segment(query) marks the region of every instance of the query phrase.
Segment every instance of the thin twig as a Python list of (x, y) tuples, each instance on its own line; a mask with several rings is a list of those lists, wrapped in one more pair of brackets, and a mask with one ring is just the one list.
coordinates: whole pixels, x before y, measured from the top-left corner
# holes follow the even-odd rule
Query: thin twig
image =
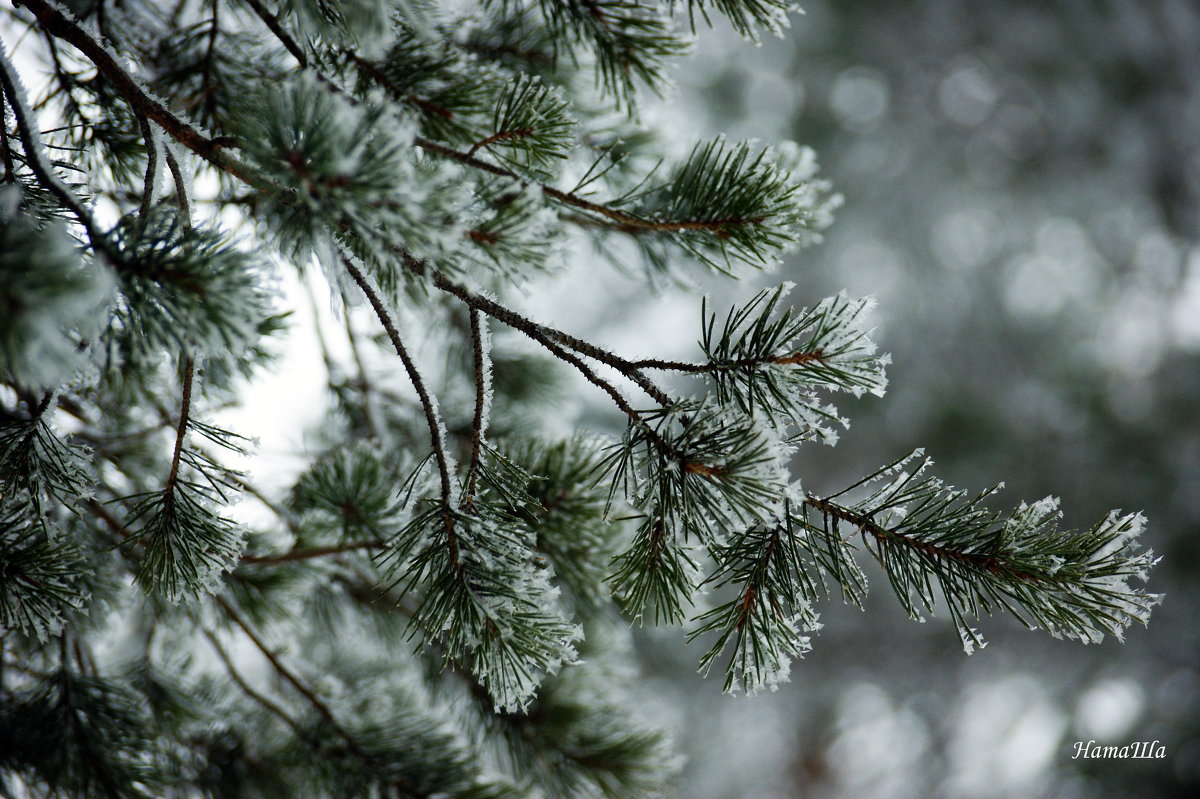
[(638, 369), (649, 369), (675, 371), (689, 373), (707, 373), (750, 368), (766, 365), (802, 365), (822, 361), (828, 356), (820, 350), (809, 352), (798, 352), (787, 355), (756, 356), (724, 361), (713, 361), (705, 363), (694, 363), (653, 359), (646, 359), (630, 362), (631, 366)]
[(25, 93), (19, 75), (8, 58), (4, 45), (0, 41), (0, 85), (14, 114), (18, 134), (26, 154), (26, 163), (42, 186), (57, 197), (61, 203), (73, 213), (87, 234), (94, 248), (110, 256), (114, 254), (110, 246), (81, 202), (53, 171), (41, 148), (41, 142), (31, 119), (31, 112), (23, 105)]
[(201, 95), (210, 121), (216, 121), (216, 109), (215, 90), (212, 76), (217, 39), (219, 34), (219, 0), (211, 0), (211, 17), (209, 34), (206, 53), (204, 62)]
[(239, 560), (243, 564), (276, 564), (311, 559), (366, 549), (381, 549), (385, 546), (385, 542), (381, 540), (371, 540), (354, 542), (331, 546), (302, 549), (294, 549), (278, 555), (256, 556), (244, 556)]
[(16, 179), (15, 166), (10, 146), (7, 128), (7, 103), (5, 94), (0, 91), (0, 158), (3, 162), (4, 170), (3, 183), (13, 183)]
[(105, 526), (113, 533), (121, 538), (122, 540), (127, 539), (134, 535), (126, 526), (99, 501), (93, 498), (89, 498), (82, 503), (104, 522)]
[(475, 406), (471, 430), (471, 450), (468, 471), (465, 502), (469, 508), (474, 501), (486, 422), (485, 407), (487, 403), (488, 377), (482, 330), (481, 312), (473, 307), (468, 309), (473, 354), (475, 387)]
[[(634, 363), (588, 342), (556, 329), (539, 324), (488, 298), (474, 293), (439, 271), (432, 271), (432, 279), (436, 287), (459, 298), (470, 307), (484, 312), (506, 325), (522, 332), (537, 341), (549, 340), (613, 368), (632, 381), (663, 406), (673, 405), (673, 399), (640, 373)], [(411, 258), (405, 262), (407, 266), (421, 270), (418, 274), (425, 274), (425, 266)]]
[(277, 16), (273, 15), (257, 0), (244, 0), (266, 26), (293, 56), (302, 68), (308, 67), (308, 60), (306, 54), (291, 35), (280, 24)]
[(148, 215), (151, 208), (158, 178), (159, 153), (150, 122), (144, 117), (139, 116), (138, 121), (145, 143), (147, 151), (147, 166), (144, 181), (143, 193), (140, 208), (140, 215), (144, 220)]
[(430, 433), (431, 441), (439, 474), (441, 489), (443, 525), (447, 538), (451, 562), (456, 570), (461, 568), (458, 551), (457, 534), (454, 528), (451, 479), (442, 431), (436, 408), (421, 376), (402, 341), (396, 328), (381, 299), (362, 272), (349, 258), (343, 257), (343, 263), (348, 272), (367, 298), (380, 322), (383, 326), (419, 397)]
[(278, 704), (250, 686), (242, 676), (236, 667), (231, 658), (213, 631), (206, 628), (201, 629), (226, 669), (230, 677), (246, 695), (262, 706), (289, 726), (301, 740), (308, 740), (308, 733), (300, 724), (283, 710)]
[(246, 635), (272, 666), (278, 674), (306, 699), (344, 741), (351, 752), (365, 762), (374, 763), (373, 759), (363, 750), (356, 740), (338, 721), (336, 717), (325, 702), (281, 661), (225, 598), (218, 595), (214, 599), (227, 615)]
[(315, 334), (327, 373), (329, 378), (328, 382), (332, 385), (333, 375), (336, 363), (330, 351), (321, 320), (320, 310), (311, 280), (306, 278), (302, 280), (309, 304), (313, 322), (312, 328)]
[(184, 441), (187, 431), (189, 420), (194, 372), (194, 360), (188, 355), (185, 359), (180, 413), (170, 470), (163, 492), (164, 497), (169, 497), (173, 492), (177, 481)]
[(187, 183), (181, 166), (175, 156), (171, 146), (164, 144), (165, 158), (174, 183), (176, 199), (180, 209), (181, 222), (185, 230), (191, 230), (191, 206), (187, 191)]
[(470, 147), (466, 154), (469, 157), (474, 156), (476, 152), (483, 148), (487, 148), (496, 143), (507, 141), (517, 138), (523, 138), (532, 136), (535, 132), (532, 127), (526, 127), (517, 129), (501, 131), (491, 135), (477, 142)]
[(358, 343), (357, 335), (353, 328), (348, 303), (343, 317), (345, 331), (358, 374), (356, 385), (362, 396), (363, 406), (363, 413), (369, 433), (369, 438), (379, 438), (383, 432), (374, 412), (372, 391), (365, 364)]
[(24, 7), (34, 14), (42, 28), (49, 33), (73, 45), (91, 61), (98, 71), (130, 105), (134, 111), (158, 123), (167, 134), (217, 167), (252, 186), (261, 189), (271, 189), (271, 183), (222, 149), (230, 142), (221, 138), (210, 139), (180, 119), (175, 114), (145, 92), (135, 79), (122, 68), (115, 56), (110, 53), (86, 31), (69, 19), (47, 0), (12, 0), (15, 6)]

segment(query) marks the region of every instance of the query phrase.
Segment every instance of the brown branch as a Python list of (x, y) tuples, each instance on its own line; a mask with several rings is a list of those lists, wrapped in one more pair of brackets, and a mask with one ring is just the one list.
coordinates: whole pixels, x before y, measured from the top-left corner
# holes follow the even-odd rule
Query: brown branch
[(83, 502), (95, 515), (101, 519), (111, 532), (123, 539), (127, 539), (135, 534), (130, 531), (100, 502), (92, 497)]
[(471, 430), (471, 447), (465, 501), (468, 508), (474, 502), (486, 421), (484, 411), (486, 402), (487, 378), (482, 328), (481, 312), (473, 307), (468, 309), (473, 355), (475, 387), (475, 406)]
[(277, 16), (272, 14), (257, 0), (244, 0), (271, 32), (293, 56), (302, 68), (307, 68), (308, 60), (306, 54), (291, 35), (280, 24)]
[(347, 56), (359, 70), (381, 86), (397, 100), (413, 106), (421, 110), (435, 115), (447, 120), (453, 119), (455, 115), (453, 111), (418, 95), (406, 92), (396, 85), (386, 73), (376, 64), (352, 51), (348, 51)]
[(349, 751), (366, 763), (373, 764), (374, 760), (363, 750), (356, 740), (339, 722), (326, 703), (282, 662), (224, 597), (217, 595), (214, 599), (227, 615), (246, 635), (268, 661), (278, 674), (309, 702), (317, 712), (334, 730), (346, 744)]
[(213, 69), (216, 44), (219, 33), (219, 0), (211, 0), (211, 16), (208, 40), (203, 69), (203, 75), (200, 93), (209, 120), (216, 122), (216, 107), (215, 88), (213, 84)]
[(376, 418), (372, 404), (372, 389), (358, 343), (357, 336), (352, 325), (350, 312), (345, 312), (343, 321), (348, 342), (358, 373), (358, 377), (355, 386), (362, 396), (364, 420), (366, 424), (369, 438), (379, 438), (382, 430), (379, 422)]
[(114, 252), (81, 202), (61, 180), (52, 172), (52, 166), (43, 160), (40, 138), (32, 120), (28, 118), (22, 99), (24, 92), (18, 73), (0, 43), (0, 88), (13, 112), (16, 123), (18, 136), (25, 151), (26, 163), (40, 184), (70, 210), (84, 229), (94, 249), (111, 257)]
[(0, 158), (3, 162), (4, 169), (3, 182), (12, 184), (16, 179), (15, 166), (10, 145), (7, 127), (7, 108), (6, 95), (0, 91)]
[(645, 359), (631, 362), (630, 365), (639, 369), (650, 369), (676, 371), (690, 373), (706, 373), (751, 368), (763, 365), (803, 365), (816, 362), (821, 364), (828, 357), (822, 350), (818, 349), (811, 352), (797, 352), (789, 355), (769, 356), (757, 356), (725, 361), (714, 361), (706, 363), (693, 363), (653, 359)]
[(470, 147), (466, 154), (470, 158), (480, 149), (488, 147), (493, 144), (519, 138), (526, 138), (534, 135), (535, 130), (531, 127), (527, 127), (517, 129), (502, 131), (491, 135), (477, 142)]
[(243, 555), (240, 560), (240, 564), (276, 564), (341, 554), (366, 549), (381, 549), (385, 546), (385, 542), (381, 540), (368, 540), (348, 543), (337, 545), (304, 549), (295, 549), (278, 555), (258, 556)]
[(585, 379), (609, 395), (616, 406), (632, 421), (641, 428), (658, 447), (667, 452), (673, 452), (669, 445), (647, 424), (638, 411), (634, 409), (614, 386), (601, 378), (584, 362), (577, 356), (543, 335), (530, 333), (530, 336), (558, 358), (575, 367)]
[(1025, 582), (1037, 584), (1045, 581), (1045, 577), (1014, 568), (999, 557), (956, 550), (934, 544), (901, 532), (896, 528), (886, 528), (876, 522), (871, 515), (858, 512), (833, 502), (810, 494), (805, 497), (804, 503), (830, 517), (855, 526), (864, 537), (869, 535), (880, 543), (896, 543), (922, 553), (929, 557), (958, 564), (965, 567), (999, 576), (1012, 577)]
[(450, 553), (450, 560), (456, 571), (462, 568), (459, 558), (457, 536), (454, 525), (451, 479), (442, 431), (435, 406), (421, 376), (402, 341), (396, 328), (385, 306), (362, 272), (349, 258), (343, 257), (343, 263), (348, 272), (367, 298), (380, 322), (383, 326), (419, 397), (429, 430), (441, 485), (442, 513), (443, 525)]
[[(758, 572), (747, 584), (740, 607), (736, 628), (740, 634), (746, 623), (752, 620), (758, 597), (760, 579), (766, 580), (764, 573)], [(770, 540), (759, 562), (763, 570), (769, 569), (771, 560), (778, 546), (780, 538), (780, 529), (776, 527), (771, 530)]]
[(181, 407), (170, 470), (163, 492), (164, 497), (170, 497), (174, 490), (177, 481), (183, 447), (183, 443), (186, 436), (189, 419), (194, 371), (194, 362), (191, 356), (185, 357)]
[(308, 734), (300, 724), (283, 710), (278, 704), (253, 688), (248, 684), (237, 669), (231, 658), (214, 633), (206, 628), (202, 628), (203, 632), (234, 682), (245, 694), (283, 721), (302, 740), (308, 740)]
[(143, 192), (139, 212), (141, 217), (145, 218), (150, 212), (153, 200), (154, 191), (158, 178), (159, 155), (158, 148), (155, 143), (151, 126), (147, 119), (139, 116), (138, 121), (147, 151), (147, 165), (144, 180)]
[[(671, 397), (664, 392), (642, 374), (634, 363), (583, 340), (556, 329), (539, 324), (486, 297), (473, 293), (441, 272), (433, 270), (432, 276), (435, 287), (460, 299), (470, 307), (482, 311), (506, 325), (522, 332), (544, 346), (547, 341), (560, 345), (612, 367), (636, 384), (656, 401), (665, 406), (673, 404)], [(425, 265), (409, 256), (405, 262), (407, 267), (418, 274), (425, 275), (429, 272)]]
[(174, 183), (176, 198), (180, 211), (181, 224), (185, 230), (190, 230), (192, 225), (191, 220), (191, 207), (186, 188), (187, 184), (181, 168), (170, 146), (164, 144), (165, 158)]
[(159, 124), (167, 134), (218, 168), (257, 188), (270, 188), (269, 182), (252, 172), (249, 167), (224, 152), (225, 140), (208, 138), (189, 125), (160, 103), (148, 95), (107, 50), (88, 33), (69, 19), (47, 0), (13, 0), (14, 6), (26, 8), (35, 16), (43, 30), (73, 45), (95, 66), (97, 70), (130, 105), (133, 111)]
[[(727, 227), (760, 224), (765, 221), (766, 217), (747, 219), (732, 217), (710, 220), (659, 220), (647, 219), (613, 207), (591, 201), (570, 192), (566, 192), (543, 183), (536, 183), (544, 195), (558, 202), (596, 215), (603, 218), (581, 217), (567, 217), (572, 221), (591, 226), (602, 226), (616, 231), (635, 235), (650, 232), (710, 231), (722, 238), (728, 238)], [(414, 138), (414, 144), (429, 152), (491, 174), (524, 182), (528, 182), (525, 178), (510, 170), (479, 159), (474, 154), (475, 146), (471, 151), (464, 153), (420, 136)]]
[(563, 217), (569, 221), (587, 227), (600, 227), (632, 235), (660, 232), (711, 231), (719, 238), (727, 239), (731, 236), (727, 228), (759, 224), (767, 220), (765, 216), (751, 218), (729, 217), (707, 220), (651, 220), (643, 219), (639, 222), (618, 221), (612, 222), (573, 214)]
[(505, 57), (509, 57), (535, 64), (549, 65), (553, 62), (551, 56), (541, 51), (518, 48), (513, 46), (485, 44), (478, 42), (463, 42), (455, 44), (462, 50), (494, 60), (498, 60)]

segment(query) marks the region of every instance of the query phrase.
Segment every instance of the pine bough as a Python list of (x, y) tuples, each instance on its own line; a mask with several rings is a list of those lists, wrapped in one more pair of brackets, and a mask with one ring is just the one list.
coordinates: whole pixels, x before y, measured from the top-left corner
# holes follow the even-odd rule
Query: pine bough
[[(815, 605), (830, 593), (861, 604), (873, 558), (909, 616), (947, 612), (968, 651), (983, 643), (972, 623), (1000, 609), (1053, 635), (1094, 642), (1146, 620), (1157, 597), (1135, 586), (1155, 560), (1135, 547), (1144, 518), (1115, 511), (1087, 531), (1062, 530), (1053, 498), (1002, 513), (929, 475), (929, 460), (915, 453), (832, 495), (812, 494), (789, 472), (793, 451), (813, 440), (833, 445), (847, 424), (830, 395), (884, 394), (886, 365), (866, 327), (872, 301), (839, 295), (798, 309), (786, 284), (721, 313), (702, 308), (699, 361), (633, 360), (521, 315), (503, 300), (556, 268), (572, 230), (618, 262), (641, 256), (648, 279), (682, 279), (693, 264), (736, 277), (817, 240), (837, 203), (808, 149), (712, 139), (667, 164), (635, 115), (639, 90), (662, 88), (668, 64), (690, 49), (689, 27), (723, 17), (746, 37), (786, 25), (786, 0), (485, 0), (477, 7), (382, 0), (71, 3), (24, 0), (3, 27), (5, 47), (26, 38), (49, 69), (45, 93), (33, 104), (7, 49), (0, 51), (0, 604), (0, 785), (19, 793), (101, 795), (628, 796), (661, 794), (678, 766), (665, 734), (631, 718), (621, 705), (628, 619), (682, 625), (706, 647), (699, 668), (723, 670), (725, 690), (774, 688), (820, 626)], [(348, 364), (321, 337), (333, 406), (311, 463), (282, 498), (225, 464), (250, 442), (206, 420), (273, 357), (288, 314), (275, 308), (270, 275), (284, 263), (323, 275), (337, 303), (371, 315), (379, 333), (363, 337), (346, 316)], [(608, 398), (627, 426), (623, 436), (548, 440), (535, 423), (558, 361)], [(251, 530), (226, 512), (239, 497), (264, 506), (277, 521)], [(440, 374), (407, 339), (418, 325), (448, 356)], [(273, 680), (242, 673), (256, 658)], [(523, 335), (547, 358), (512, 344)]]

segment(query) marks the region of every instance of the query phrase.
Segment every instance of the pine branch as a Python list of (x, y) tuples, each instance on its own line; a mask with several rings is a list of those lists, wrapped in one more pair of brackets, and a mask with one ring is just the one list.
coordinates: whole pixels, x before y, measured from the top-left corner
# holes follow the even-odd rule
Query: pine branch
[[(382, 431), (373, 406), (372, 388), (367, 376), (367, 371), (361, 354), (357, 336), (353, 328), (350, 314), (346, 313), (343, 320), (347, 340), (357, 372), (357, 379), (354, 384), (362, 396), (362, 411), (368, 432), (368, 438), (381, 438)], [(325, 354), (327, 368), (330, 363), (327, 352)]]
[(44, 152), (31, 113), (26, 104), (26, 92), (19, 75), (9, 60), (4, 45), (0, 42), (0, 87), (14, 115), (18, 134), (26, 154), (26, 163), (42, 187), (56, 197), (62, 205), (71, 211), (85, 231), (89, 240), (97, 251), (108, 255), (110, 250), (103, 235), (83, 204), (55, 173)]
[[(709, 10), (710, 6), (728, 19), (735, 31), (746, 37), (757, 40), (757, 32), (760, 27), (776, 35), (781, 35), (783, 28), (788, 25), (788, 14), (797, 8), (791, 0), (687, 0), (688, 14), (693, 31), (695, 31), (697, 10), (706, 25), (713, 26)], [(671, 0), (672, 9), (684, 0)]]
[(206, 137), (150, 96), (120, 65), (116, 57), (110, 53), (88, 33), (61, 13), (47, 0), (13, 0), (13, 6), (24, 7), (34, 14), (44, 31), (73, 45), (90, 61), (110, 84), (130, 105), (134, 112), (157, 123), (176, 140), (221, 170), (258, 189), (270, 188), (267, 184), (239, 161), (223, 151), (229, 142)]
[(361, 270), (347, 257), (342, 257), (343, 265), (364, 294), (386, 332), (409, 377), (419, 397), (429, 431), (440, 482), (443, 530), (453, 566), (460, 569), (457, 538), (452, 508), (453, 500), (450, 473), (443, 435), (443, 428), (435, 406), (421, 376), (402, 341), (397, 330), (379, 296), (374, 290)]
[[(548, 197), (562, 204), (588, 212), (601, 218), (585, 217), (567, 217), (573, 221), (580, 221), (584, 224), (605, 227), (616, 231), (633, 235), (648, 233), (708, 232), (716, 235), (740, 224), (757, 224), (762, 221), (730, 219), (705, 220), (699, 219), (648, 219), (611, 206), (595, 202), (573, 193), (564, 191), (544, 183), (536, 183), (542, 192)], [(431, 140), (415, 136), (413, 143), (426, 151), (492, 175), (520, 180), (521, 176), (513, 171), (482, 160), (469, 152), (460, 152)]]
[[(122, 528), (143, 519), (140, 531), (126, 539), (126, 548), (142, 542), (144, 551), (137, 564), (135, 576), (146, 591), (160, 591), (171, 601), (176, 602), (212, 591), (215, 578), (235, 566), (242, 548), (242, 535), (229, 520), (215, 513), (211, 507), (216, 501), (229, 502), (224, 490), (230, 486), (217, 472), (224, 470), (204, 454), (185, 448), (185, 439), (189, 431), (194, 431), (227, 448), (243, 454), (233, 434), (191, 419), (191, 410), (194, 363), (188, 356), (184, 361), (181, 406), (170, 467), (163, 489), (125, 497), (133, 502), (130, 519)], [(182, 469), (185, 464), (198, 479), (184, 476)]]
[[(564, 347), (614, 368), (641, 388), (661, 405), (671, 405), (673, 400), (644, 376), (633, 362), (609, 352), (597, 346), (559, 330), (537, 323), (488, 298), (470, 291), (441, 272), (432, 269), (408, 255), (405, 265), (416, 274), (423, 276), (432, 273), (433, 284), (441, 290), (458, 298), (472, 308), (482, 311), (498, 321), (525, 334), (557, 355)], [(589, 377), (589, 382), (597, 383)]]
[(471, 449), (467, 474), (465, 500), (465, 506), (468, 510), (475, 497), (486, 422), (486, 408), (490, 400), (489, 395), (491, 390), (490, 363), (485, 363), (488, 356), (485, 350), (481, 313), (472, 307), (468, 312), (470, 325), (475, 383), (475, 408), (471, 428)]
[[(917, 602), (930, 612), (938, 602), (933, 590), (935, 583), (968, 653), (984, 641), (966, 620), (1001, 608), (1029, 627), (1042, 627), (1055, 636), (1096, 642), (1107, 633), (1119, 638), (1133, 621), (1145, 623), (1159, 597), (1129, 586), (1130, 578), (1143, 579), (1156, 560), (1150, 551), (1136, 552), (1133, 546), (1145, 523), (1140, 514), (1122, 515), (1115, 510), (1087, 531), (1060, 531), (1057, 500), (1050, 498), (1028, 505), (1023, 503), (1006, 519), (982, 505), (997, 489), (972, 497), (923, 474), (929, 459), (909, 466), (918, 451), (832, 497), (805, 496), (804, 505), (820, 513), (827, 527), (830, 519), (854, 527), (884, 570), (898, 598), (910, 617), (919, 618)], [(837, 498), (860, 486), (875, 486), (872, 494), (855, 504), (846, 504)], [(828, 531), (804, 522), (806, 528), (828, 536)]]
[(0, 498), (15, 498), (22, 494), (39, 526), (45, 527), (47, 520), (46, 499), (70, 508), (78, 497), (88, 494), (92, 483), (86, 471), (89, 455), (83, 447), (60, 436), (53, 428), (48, 417), (57, 393), (53, 391), (46, 391), (26, 418), (0, 424)]
[(639, 365), (702, 375), (713, 386), (719, 403), (733, 404), (750, 415), (761, 415), (782, 427), (797, 425), (805, 436), (813, 432), (832, 445), (838, 439), (833, 425), (847, 426), (833, 405), (823, 404), (817, 390), (850, 392), (856, 396), (869, 392), (882, 397), (887, 385), (885, 371), (891, 356), (879, 356), (864, 321), (873, 305), (872, 300), (850, 300), (844, 293), (825, 299), (813, 308), (795, 312), (781, 306), (792, 285), (786, 284), (776, 289), (761, 292), (742, 307), (731, 308), (720, 327), (715, 314), (708, 316), (702, 302), (703, 331), (700, 345), (708, 359), (704, 365), (661, 361), (641, 361)]
[(16, 179), (16, 173), (7, 126), (8, 106), (5, 93), (0, 92), (0, 160), (3, 164), (4, 170), (2, 182), (7, 184), (14, 183)]
[(192, 389), (194, 373), (194, 362), (191, 356), (185, 356), (184, 360), (181, 405), (170, 469), (163, 491), (164, 500), (170, 500), (174, 493), (177, 482), (184, 442), (189, 427)]
[(338, 720), (328, 705), (305, 683), (290, 669), (285, 665), (279, 657), (263, 640), (224, 597), (217, 595), (213, 598), (228, 617), (247, 637), (267, 660), (275, 671), (305, 699), (346, 745), (348, 750), (368, 766), (373, 763), (372, 759), (360, 746), (357, 740)]
[(295, 734), (298, 740), (308, 741), (312, 747), (308, 732), (278, 704), (249, 685), (214, 632), (202, 627), (202, 631), (225, 668), (226, 672), (243, 693), (285, 723)]
[(453, 126), (458, 116), (454, 111), (437, 102), (401, 88), (379, 64), (363, 57), (353, 50), (348, 50), (345, 55), (365, 77), (385, 90), (397, 101), (404, 103), (428, 115), (434, 119), (443, 121), (439, 128)]
[(364, 550), (378, 550), (385, 547), (385, 542), (381, 540), (351, 542), (332, 546), (295, 549), (276, 555), (265, 555), (259, 556), (243, 555), (239, 561), (243, 564), (278, 564), (342, 554), (349, 552)]
[[(587, 48), (594, 58), (598, 81), (608, 93), (627, 105), (632, 106), (638, 80), (655, 89), (664, 80), (665, 63), (689, 50), (690, 43), (674, 34), (669, 19), (657, 5), (636, 0), (569, 0), (565, 2), (539, 0), (538, 5), (554, 37), (556, 52), (562, 41)], [(569, 54), (577, 59), (573, 48)]]
[(191, 202), (187, 192), (187, 182), (181, 167), (172, 149), (169, 145), (164, 144), (165, 159), (172, 176), (177, 203), (179, 207), (181, 221), (185, 233), (191, 229)]
[(269, 30), (280, 42), (296, 60), (302, 69), (309, 66), (307, 55), (290, 34), (284, 29), (279, 20), (279, 16), (271, 14), (259, 0), (244, 0)]
[(0, 632), (18, 631), (44, 642), (51, 636), (60, 635), (70, 612), (84, 609), (86, 603), (81, 583), (86, 567), (82, 551), (69, 540), (47, 528), (45, 518), (29, 518), (28, 509), (14, 502), (14, 498), (6, 492), (0, 499)]
[(816, 586), (808, 574), (801, 537), (785, 510), (783, 522), (751, 527), (713, 551), (717, 567), (705, 581), (716, 589), (733, 588), (737, 590), (730, 600), (700, 615), (696, 620), (702, 625), (689, 634), (689, 641), (711, 633), (717, 633), (717, 639), (700, 660), (700, 669), (706, 674), (722, 654), (732, 643), (733, 654), (727, 664), (724, 689), (727, 693), (737, 687), (751, 694), (764, 687), (773, 688), (787, 677), (792, 659), (802, 656), (810, 647), (809, 638), (800, 633), (820, 628), (810, 603), (816, 598)]
[(149, 212), (154, 198), (154, 194), (158, 178), (159, 152), (150, 124), (144, 117), (139, 117), (138, 120), (147, 151), (147, 164), (145, 176), (143, 182), (143, 191), (139, 214), (146, 216)]
[(495, 101), (489, 135), (471, 146), (465, 155), (472, 157), (483, 148), (518, 170), (532, 176), (548, 176), (553, 166), (567, 158), (573, 143), (575, 124), (568, 114), (568, 104), (560, 92), (531, 76), (520, 75), (505, 86)]

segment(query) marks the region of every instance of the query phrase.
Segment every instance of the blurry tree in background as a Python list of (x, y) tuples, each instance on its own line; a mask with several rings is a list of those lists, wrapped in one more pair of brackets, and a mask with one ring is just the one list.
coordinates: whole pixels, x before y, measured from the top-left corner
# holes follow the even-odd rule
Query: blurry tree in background
[[(816, 647), (770, 712), (705, 702), (702, 688), (686, 696), (693, 754), (720, 729), (742, 728), (749, 739), (740, 768), (708, 761), (693, 772), (688, 796), (1020, 796), (1193, 797), (1200, 782), (1200, 635), (1194, 617), (1200, 598), (1200, 9), (1188, 2), (930, 2), (810, 2), (788, 36), (747, 54), (723, 36), (701, 38), (702, 68), (682, 76), (689, 113), (708, 114), (707, 126), (741, 136), (792, 136), (818, 149), (825, 173), (847, 198), (823, 246), (800, 257), (789, 274), (804, 299), (842, 288), (879, 297), (879, 339), (896, 358), (887, 400), (853, 406), (854, 425), (835, 450), (800, 454), (803, 473), (825, 468), (834, 484), (867, 452), (895, 451), (923, 442), (950, 481), (967, 486), (1000, 474), (1018, 497), (1060, 490), (1069, 517), (1112, 505), (1145, 508), (1155, 522), (1149, 541), (1165, 557), (1155, 574), (1168, 597), (1149, 629), (1082, 651), (1028, 636), (1009, 638), (964, 661), (937, 634), (921, 638), (877, 612), (829, 621)], [(1074, 741), (1095, 738), (1109, 743), (1159, 739), (1169, 747), (1166, 760), (1070, 760)]]
[[(0, 258), (0, 788), (19, 795), (178, 796), (629, 797), (670, 794), (677, 765), (664, 720), (692, 751), (685, 796), (1010, 794), (1091, 788), (1068, 772), (1096, 768), (1095, 789), (1164, 791), (1189, 779), (1188, 730), (1158, 734), (1150, 707), (1196, 691), (1187, 655), (1140, 637), (1131, 654), (1030, 640), (990, 621), (1001, 643), (955, 669), (943, 663), (982, 646), (979, 617), (1005, 611), (1055, 637), (1100, 643), (1147, 619), (1157, 597), (1139, 586), (1155, 558), (1136, 541), (1168, 478), (1148, 475), (1166, 397), (1151, 380), (1198, 334), (1183, 304), (1165, 339), (1148, 328), (1180, 274), (1190, 187), (1184, 152), (1157, 166), (1140, 115), (1106, 133), (1086, 120), (1118, 118), (1100, 63), (1158, 56), (1137, 34), (1147, 8), (1110, 20), (1115, 42), (1076, 71), (1058, 69), (1062, 41), (1100, 36), (1067, 13), (1058, 34), (1010, 7), (820, 7), (798, 21), (797, 82), (762, 63), (706, 60), (714, 96), (682, 112), (692, 125), (746, 96), (745, 129), (760, 105), (829, 152), (851, 207), (841, 230), (783, 286), (735, 285), (819, 240), (837, 204), (809, 149), (650, 126), (646, 89), (660, 90), (696, 30), (719, 25), (711, 44), (782, 29), (787, 1), (506, 0), (445, 4), (398, 0), (18, 1), (3, 26)], [(260, 382), (295, 319), (321, 363), (326, 403), (296, 471), (267, 482), (240, 470), (252, 442), (221, 418)], [(1152, 773), (1065, 760), (1073, 713), (1083, 734), (1170, 738), (1171, 766)], [(905, 363), (896, 403), (857, 401), (888, 385), (869, 327), (870, 292), (886, 300), (882, 328)], [(655, 333), (681, 284), (699, 347)], [(965, 485), (982, 487), (1011, 474), (1015, 498), (956, 490), (932, 476), (922, 443)], [(785, 689), (753, 702), (686, 690), (697, 663), (729, 692)], [(1067, 490), (1072, 514), (1100, 521), (1065, 531), (1049, 490)], [(608, 334), (570, 316), (570, 302), (624, 322)], [(648, 283), (667, 292), (647, 307), (603, 295), (605, 281), (644, 298)], [(851, 430), (830, 397), (859, 414), (886, 406), (887, 417)], [(1011, 36), (1018, 66), (980, 42)], [(331, 297), (335, 329), (300, 284)], [(1181, 490), (1161, 503), (1181, 512), (1195, 499)], [(877, 625), (861, 628), (851, 607), (869, 605)], [(946, 65), (936, 56), (946, 35), (960, 37)], [(293, 397), (274, 397), (269, 412), (289, 417)], [(1158, 71), (1127, 88), (1141, 103)], [(791, 53), (786, 38), (761, 50), (769, 59)], [(1107, 430), (1086, 435), (1082, 420), (1102, 416)]]

